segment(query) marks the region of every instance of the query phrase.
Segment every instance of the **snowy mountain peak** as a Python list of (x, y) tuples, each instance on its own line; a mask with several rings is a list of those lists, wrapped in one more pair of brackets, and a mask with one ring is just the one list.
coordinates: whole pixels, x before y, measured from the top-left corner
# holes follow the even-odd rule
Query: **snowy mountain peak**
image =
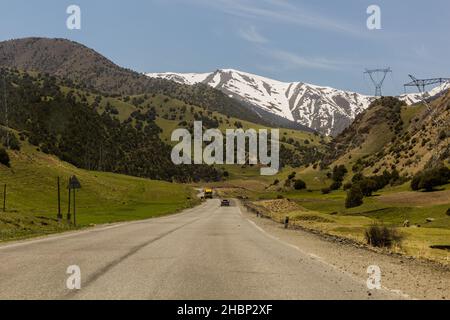
[[(222, 91), (230, 97), (263, 109), (287, 119), (301, 124), (327, 135), (337, 135), (350, 125), (356, 116), (367, 108), (375, 98), (357, 93), (351, 92), (299, 82), (284, 82), (232, 69), (220, 69), (210, 73), (150, 73), (146, 75), (155, 78), (161, 78), (189, 85), (203, 83)], [(400, 97), (409, 104), (417, 103), (421, 98), (417, 95), (411, 94)], [(436, 87), (436, 92), (431, 91), (429, 95), (434, 95), (445, 89)]]

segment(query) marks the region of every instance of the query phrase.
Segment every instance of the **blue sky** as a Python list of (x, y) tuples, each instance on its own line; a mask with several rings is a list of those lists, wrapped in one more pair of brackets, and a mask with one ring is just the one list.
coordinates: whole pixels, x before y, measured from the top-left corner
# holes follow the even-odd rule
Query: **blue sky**
[[(82, 43), (98, 51), (120, 65), (141, 72), (208, 72), (220, 68), (233, 68), (285, 81), (302, 81), (370, 94), (374, 91), (369, 82), (363, 75), (364, 68), (390, 66), (395, 72), (386, 79), (384, 94), (396, 94), (403, 92), (402, 84), (409, 81), (408, 74), (412, 73), (418, 77), (450, 77), (450, 43), (449, 39), (450, 23), (450, 2), (446, 0), (369, 0), (318, 0), (314, 1), (286, 0), (132, 0), (125, 1), (111, 0), (42, 0), (38, 1), (20, 0), (0, 0), (0, 40), (33, 36), (58, 37), (68, 38)], [(66, 8), (72, 4), (80, 5), (82, 12), (82, 30), (68, 30), (66, 26)], [(382, 30), (368, 30), (366, 26), (367, 15), (366, 10), (371, 3), (381, 6)]]

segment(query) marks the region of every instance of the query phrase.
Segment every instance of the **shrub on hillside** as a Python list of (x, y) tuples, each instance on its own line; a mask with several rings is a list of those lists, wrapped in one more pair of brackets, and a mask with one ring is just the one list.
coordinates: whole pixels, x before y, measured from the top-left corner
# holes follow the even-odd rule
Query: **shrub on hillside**
[(446, 212), (446, 215), (449, 216), (450, 216), (450, 208), (448, 208)]
[(345, 183), (343, 187), (344, 191), (347, 191), (351, 189), (353, 185), (351, 182), (346, 182), (348, 183)]
[(360, 187), (358, 184), (356, 184), (352, 186), (352, 187), (347, 193), (347, 197), (345, 203), (346, 208), (352, 208), (360, 206), (363, 204), (363, 197), (364, 197)]
[(12, 133), (0, 128), (0, 139), (3, 143), (3, 146), (12, 150), (20, 150), (20, 145), (19, 141), (16, 136), (16, 135)]
[(292, 172), (288, 177), (288, 180), (293, 180), (291, 179), (295, 178), (296, 174), (296, 172)]
[(448, 183), (450, 179), (450, 169), (443, 165), (438, 167), (420, 172), (414, 176), (411, 182), (411, 186), (412, 190), (416, 191), (424, 189), (427, 191), (433, 191), (435, 187), (444, 185)]
[(359, 183), (359, 185), (361, 189), (363, 195), (368, 197), (373, 195), (371, 194), (379, 189), (378, 186), (377, 182), (375, 179), (367, 178), (363, 178)]
[(342, 181), (335, 181), (330, 185), (329, 189), (332, 190), (339, 190), (342, 186)]
[(389, 228), (385, 226), (375, 225), (371, 225), (365, 232), (365, 237), (368, 244), (375, 247), (385, 248), (389, 248), (396, 244), (400, 244), (402, 237), (395, 228)]
[(331, 192), (331, 189), (327, 187), (328, 188), (324, 188), (321, 190), (322, 194), (325, 194), (323, 195), (328, 194)]
[(412, 180), (410, 185), (412, 190), (417, 191), (419, 190), (419, 186), (422, 178), (422, 175), (420, 174), (418, 174), (414, 176)]
[(299, 179), (295, 181), (294, 185), (294, 189), (297, 190), (301, 190), (306, 189), (306, 183), (302, 180)]
[(329, 188), (332, 190), (337, 190), (341, 188), (343, 183), (344, 178), (348, 171), (344, 165), (339, 165), (341, 166), (335, 166), (333, 169), (332, 175), (331, 173), (329, 176), (333, 181)]
[(10, 160), (9, 156), (7, 152), (4, 148), (0, 148), (0, 163), (8, 167), (10, 167)]

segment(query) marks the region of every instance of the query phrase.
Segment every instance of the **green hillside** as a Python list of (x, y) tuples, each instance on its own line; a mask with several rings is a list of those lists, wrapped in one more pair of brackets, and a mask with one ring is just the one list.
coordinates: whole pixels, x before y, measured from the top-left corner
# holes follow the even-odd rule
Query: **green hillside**
[[(8, 151), (11, 161), (11, 168), (0, 165), (0, 183), (2, 187), (0, 192), (3, 197), (3, 185), (7, 184), (7, 193), (6, 212), (0, 212), (0, 240), (33, 236), (67, 230), (73, 228), (65, 222), (68, 206), (67, 185), (69, 177), (76, 174), (83, 188), (77, 192), (76, 198), (78, 227), (85, 227), (91, 224), (98, 224), (149, 218), (172, 213), (194, 205), (198, 202), (195, 191), (189, 186), (178, 184), (132, 177), (116, 174), (90, 171), (79, 169), (50, 155), (39, 152), (32, 146), (24, 144), (20, 151)], [(57, 177), (61, 178), (61, 207), (64, 218), (63, 222), (57, 222)]]
[[(135, 111), (132, 118), (121, 120), (118, 110), (109, 103), (109, 97), (95, 96), (94, 102), (87, 94), (81, 96), (77, 91), (62, 87), (62, 79), (40, 74), (35, 75), (6, 69), (0, 69), (0, 75), (5, 77), (6, 97), (9, 109), (8, 127), (17, 131), (21, 141), (26, 141), (45, 153), (54, 155), (67, 162), (84, 169), (118, 173), (159, 180), (184, 182), (206, 180), (219, 180), (222, 174), (210, 166), (202, 165), (188, 167), (174, 165), (170, 158), (171, 146), (160, 139), (161, 130), (155, 122), (155, 114), (153, 109), (146, 110), (144, 115)], [(20, 142), (17, 138), (10, 147), (20, 149)], [(0, 137), (5, 143), (6, 131), (0, 130)], [(127, 105), (123, 102), (120, 107), (127, 113)], [(3, 102), (5, 98), (2, 90), (0, 94)], [(0, 123), (5, 124), (6, 120), (2, 118)], [(104, 109), (98, 104), (104, 102)]]
[(304, 128), (309, 129), (298, 124), (288, 122), (284, 119), (265, 111), (263, 118), (252, 108), (229, 97), (220, 91), (203, 84), (199, 84), (192, 86), (184, 85), (161, 79), (153, 79), (134, 71), (118, 66), (97, 52), (81, 44), (64, 39), (34, 38), (25, 38), (0, 42), (0, 50), (1, 56), (0, 63), (1, 67), (45, 74), (61, 78), (70, 87), (81, 86), (93, 92), (117, 96), (144, 94), (158, 94), (168, 96), (192, 104), (199, 106), (206, 110), (215, 111), (230, 116), (267, 126)]
[[(130, 96), (106, 96), (78, 87), (68, 87), (62, 84), (59, 89), (69, 99), (74, 99), (78, 102), (86, 104), (100, 115), (107, 115), (113, 119), (132, 126), (139, 130), (151, 124), (156, 124), (159, 131), (159, 136), (165, 144), (174, 145), (170, 138), (173, 131), (178, 128), (192, 129), (194, 121), (202, 121), (205, 129), (218, 128), (223, 131), (230, 128), (257, 129), (272, 129), (269, 127), (247, 121), (183, 102), (165, 95), (157, 94), (145, 94)], [(319, 161), (325, 152), (325, 145), (330, 139), (316, 133), (290, 129), (280, 128), (281, 150), (280, 157), (283, 165), (297, 167)]]

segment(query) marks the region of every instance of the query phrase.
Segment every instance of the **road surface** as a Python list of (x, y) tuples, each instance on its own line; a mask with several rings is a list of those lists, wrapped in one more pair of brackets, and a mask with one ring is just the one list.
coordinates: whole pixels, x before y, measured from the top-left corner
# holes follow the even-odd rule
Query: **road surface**
[[(381, 299), (399, 299), (395, 294), (387, 291), (369, 291), (364, 281), (346, 274), (291, 245), (276, 239), (245, 218), (234, 202), (231, 207), (220, 207), (220, 200), (211, 200), (199, 206), (176, 215), (136, 222), (113, 225), (99, 228), (0, 246), (0, 299)], [(67, 290), (67, 268), (72, 265), (78, 265), (81, 271), (81, 290)]]

